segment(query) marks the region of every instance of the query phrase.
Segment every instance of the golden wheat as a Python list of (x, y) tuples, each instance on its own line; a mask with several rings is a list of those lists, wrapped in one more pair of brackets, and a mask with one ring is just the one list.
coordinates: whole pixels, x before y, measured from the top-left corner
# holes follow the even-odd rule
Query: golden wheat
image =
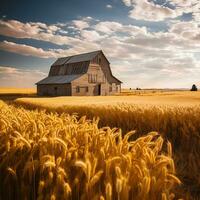
[(6, 199), (9, 192), (9, 199), (70, 199), (113, 200), (117, 199), (126, 200), (139, 200), (144, 199), (148, 200), (167, 199), (173, 199), (176, 186), (180, 185), (180, 181), (176, 176), (174, 169), (174, 164), (171, 157), (172, 151), (168, 141), (168, 152), (163, 149), (163, 139), (158, 134), (150, 133), (146, 136), (135, 140), (129, 140), (135, 132), (130, 132), (123, 138), (121, 130), (116, 129), (112, 129), (108, 127), (102, 128), (98, 128), (98, 120), (88, 120), (84, 117), (79, 119), (75, 116), (71, 116), (64, 113), (60, 115), (37, 110), (33, 111), (28, 111), (22, 108), (17, 108), (0, 102), (0, 164), (0, 199)]
[[(80, 117), (86, 115), (89, 119), (93, 119), (93, 117), (100, 117), (99, 127), (108, 126), (121, 128), (124, 132), (128, 132), (132, 130), (136, 130), (136, 134), (130, 136), (131, 140), (153, 131), (159, 132), (165, 139), (169, 140), (170, 144), (166, 145), (170, 158), (172, 155), (172, 146), (173, 148), (173, 156), (178, 176), (183, 183), (182, 190), (179, 192), (185, 194), (190, 193), (195, 198), (200, 198), (200, 158), (200, 114), (199, 97), (199, 93), (180, 92), (176, 94), (158, 95), (150, 97), (137, 97), (92, 97), (88, 98), (84, 97), (83, 99), (72, 97), (47, 98), (35, 99), (19, 99), (16, 101), (17, 105), (22, 105), (29, 109), (45, 109), (49, 112), (76, 114)], [(148, 153), (148, 159), (155, 163), (155, 158), (154, 154), (160, 149), (159, 145), (162, 146), (162, 139), (156, 142), (160, 143), (154, 148), (153, 153)], [(125, 145), (125, 140), (123, 143), (123, 147), (119, 137), (119, 144), (117, 149), (120, 153), (125, 148), (131, 147), (135, 144), (131, 142)], [(105, 158), (105, 152), (100, 149), (101, 156)], [(153, 136), (149, 136), (146, 141), (151, 140)], [(107, 143), (107, 149), (111, 145)], [(146, 105), (149, 101), (150, 105)], [(183, 99), (183, 105), (181, 103)], [(123, 101), (128, 103), (122, 103)], [(136, 99), (135, 104), (133, 104)]]

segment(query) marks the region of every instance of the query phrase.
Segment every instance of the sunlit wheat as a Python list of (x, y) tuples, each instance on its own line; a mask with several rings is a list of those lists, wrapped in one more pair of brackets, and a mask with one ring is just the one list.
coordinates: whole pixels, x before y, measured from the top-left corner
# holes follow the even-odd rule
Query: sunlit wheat
[[(84, 117), (80, 119), (73, 115), (65, 114), (48, 113), (44, 111), (29, 111), (22, 108), (7, 105), (0, 101), (0, 181), (1, 185), (0, 190), (0, 199), (7, 199), (8, 193), (10, 199), (47, 199), (54, 200), (58, 199), (89, 200), (139, 200), (144, 199), (148, 200), (167, 199), (174, 199), (175, 186), (181, 184), (180, 180), (176, 177), (172, 155), (172, 149), (170, 143), (165, 143), (163, 138), (158, 134), (153, 132), (135, 140), (130, 139), (136, 133), (130, 132), (123, 137), (121, 130), (107, 127), (103, 128), (98, 128), (98, 120), (88, 120)], [(166, 150), (163, 146), (164, 142), (168, 147)]]

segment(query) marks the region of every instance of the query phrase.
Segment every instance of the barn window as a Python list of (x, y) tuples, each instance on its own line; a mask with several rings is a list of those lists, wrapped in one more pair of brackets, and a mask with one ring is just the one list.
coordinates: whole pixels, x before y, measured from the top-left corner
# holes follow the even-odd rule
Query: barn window
[(96, 83), (97, 81), (97, 75), (95, 74), (88, 74), (88, 82), (91, 83)]
[(109, 87), (109, 92), (112, 92), (112, 86)]
[(92, 75), (92, 82), (95, 83), (97, 82), (97, 75)]
[(101, 58), (99, 58), (99, 64), (101, 64)]
[(76, 88), (76, 92), (79, 93), (80, 93), (80, 87), (78, 85)]

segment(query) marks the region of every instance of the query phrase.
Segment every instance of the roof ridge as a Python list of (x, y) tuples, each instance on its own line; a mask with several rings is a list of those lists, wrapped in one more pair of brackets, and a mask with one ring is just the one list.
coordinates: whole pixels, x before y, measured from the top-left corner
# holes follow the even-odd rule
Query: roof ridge
[(81, 62), (86, 61), (90, 61), (96, 56), (100, 53), (102, 52), (102, 50), (98, 50), (96, 51), (95, 51), (84, 53), (73, 55), (65, 57), (61, 57), (59, 58), (54, 62), (52, 66), (62, 65), (65, 64), (70, 63)]
[(62, 57), (65, 58), (69, 58), (65, 60), (64, 64), (68, 62), (73, 56), (69, 56), (67, 57)]
[(98, 50), (94, 51), (88, 52), (76, 54), (70, 55), (72, 56), (60, 57), (61, 58), (65, 58), (72, 57), (70, 58), (77, 56), (84, 55), (85, 54), (89, 54), (97, 52), (102, 52), (102, 50)]

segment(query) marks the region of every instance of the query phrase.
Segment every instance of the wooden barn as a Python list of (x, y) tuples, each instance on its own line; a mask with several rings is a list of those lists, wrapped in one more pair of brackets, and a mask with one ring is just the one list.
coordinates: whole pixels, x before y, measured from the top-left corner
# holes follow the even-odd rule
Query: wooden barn
[(86, 53), (57, 59), (55, 63), (51, 66), (50, 71), (48, 77), (36, 83), (37, 87), (37, 91), (38, 95), (43, 96), (91, 96), (106, 95), (110, 95), (121, 92), (121, 84), (122, 82), (112, 75), (110, 64), (105, 56), (102, 51), (96, 51), (94, 52)]

